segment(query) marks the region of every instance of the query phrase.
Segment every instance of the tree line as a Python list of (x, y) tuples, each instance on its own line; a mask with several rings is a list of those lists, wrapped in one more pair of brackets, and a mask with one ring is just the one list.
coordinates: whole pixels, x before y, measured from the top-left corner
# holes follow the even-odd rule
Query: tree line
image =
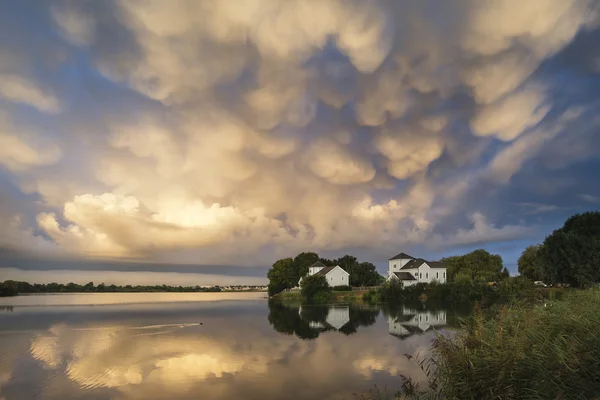
[(194, 286), (185, 286), (149, 285), (138, 285), (134, 286), (130, 285), (120, 286), (112, 284), (107, 286), (103, 283), (96, 285), (92, 282), (82, 285), (74, 283), (62, 284), (58, 283), (40, 284), (32, 284), (28, 282), (8, 280), (0, 283), (0, 296), (14, 296), (20, 293), (71, 293), (102, 292), (219, 292), (223, 289), (219, 286), (206, 287)]
[(320, 257), (317, 253), (311, 252), (303, 252), (294, 257), (283, 258), (276, 261), (269, 270), (267, 276), (269, 280), (268, 290), (270, 295), (298, 286), (299, 279), (308, 273), (308, 268), (313, 264), (318, 261), (327, 266), (339, 266), (350, 274), (350, 286), (374, 286), (378, 285), (385, 280), (376, 270), (375, 265), (369, 262), (359, 262), (356, 257), (348, 255), (332, 260)]
[(595, 211), (574, 215), (567, 219), (562, 227), (553, 231), (541, 244), (530, 246), (525, 249), (518, 260), (518, 270), (521, 275), (535, 281), (540, 280), (550, 284), (567, 284), (574, 287), (585, 288), (597, 284), (600, 280), (600, 212)]

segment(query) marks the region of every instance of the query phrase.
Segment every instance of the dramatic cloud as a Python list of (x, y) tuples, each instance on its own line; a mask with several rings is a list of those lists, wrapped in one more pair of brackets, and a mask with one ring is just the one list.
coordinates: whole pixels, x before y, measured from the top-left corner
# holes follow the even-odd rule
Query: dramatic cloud
[[(0, 5), (0, 181), (3, 185), (0, 207), (1, 247), (45, 256), (100, 257), (239, 265), (270, 264), (274, 258), (304, 250), (339, 252), (354, 249), (378, 262), (398, 250), (412, 247), (481, 246), (487, 243), (539, 237), (538, 224), (557, 224), (567, 215), (554, 202), (593, 205), (600, 192), (586, 186), (577, 168), (597, 169), (599, 83), (594, 39), (600, 19), (597, 0), (517, 0), (389, 1), (306, 1), (302, 0), (204, 1), (113, 0), (100, 2), (48, 1)], [(546, 199), (539, 183), (519, 192), (522, 179), (548, 175), (546, 171), (560, 171), (572, 195)], [(567, 56), (579, 59), (576, 67), (563, 60)]]

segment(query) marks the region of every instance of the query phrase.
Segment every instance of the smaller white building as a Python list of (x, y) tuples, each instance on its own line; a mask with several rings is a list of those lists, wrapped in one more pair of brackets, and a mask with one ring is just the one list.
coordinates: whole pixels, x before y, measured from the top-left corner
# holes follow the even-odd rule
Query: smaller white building
[[(347, 272), (339, 266), (326, 266), (318, 260), (317, 262), (311, 265), (308, 272), (307, 276), (318, 275), (326, 276), (325, 277), (330, 287), (350, 285), (350, 276), (348, 272)], [(301, 277), (297, 285), (300, 285), (302, 281)]]
[(414, 285), (418, 283), (430, 283), (434, 282), (442, 283), (446, 283), (447, 279), (447, 273), (445, 265), (440, 262), (432, 262), (419, 258), (417, 259), (405, 253), (400, 253), (389, 260), (388, 273), (388, 281), (392, 279), (399, 279), (405, 287)]

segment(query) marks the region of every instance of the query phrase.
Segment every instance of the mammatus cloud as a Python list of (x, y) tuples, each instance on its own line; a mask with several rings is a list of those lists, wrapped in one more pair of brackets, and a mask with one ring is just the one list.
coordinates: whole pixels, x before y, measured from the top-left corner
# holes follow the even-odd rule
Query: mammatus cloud
[[(0, 245), (30, 251), (48, 251), (92, 257), (178, 258), (179, 251), (199, 262), (253, 264), (305, 249), (320, 251), (368, 247), (380, 257), (404, 245), (461, 245), (514, 239), (532, 232), (518, 218), (491, 220), (482, 211), (496, 201), (491, 187), (502, 192), (529, 162), (551, 150), (552, 141), (579, 134), (591, 142), (593, 128), (579, 131), (581, 117), (594, 112), (593, 103), (577, 104), (548, 65), (554, 56), (577, 40), (578, 33), (595, 30), (600, 22), (597, 0), (475, 1), (340, 1), (267, 0), (226, 2), (116, 0), (91, 4), (57, 0), (35, 8), (54, 36), (18, 25), (5, 23), (6, 39), (0, 42), (0, 139), (0, 162), (9, 179), (24, 195), (36, 197), (25, 207), (14, 201), (2, 205), (1, 222), (8, 227)], [(583, 154), (574, 146), (565, 167)], [(43, 47), (48, 62), (40, 63), (36, 47)], [(11, 7), (11, 12), (26, 14), (32, 10)]]

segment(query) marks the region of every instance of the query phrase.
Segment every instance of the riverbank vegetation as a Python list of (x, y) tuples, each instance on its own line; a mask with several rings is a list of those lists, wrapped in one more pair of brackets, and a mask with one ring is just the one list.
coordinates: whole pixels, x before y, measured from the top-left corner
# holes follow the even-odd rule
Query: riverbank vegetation
[[(336, 288), (332, 288), (324, 293), (315, 297), (310, 301), (305, 297), (302, 294), (300, 290), (284, 291), (270, 297), (274, 301), (283, 302), (287, 304), (343, 304), (359, 304), (364, 303), (363, 298), (364, 294), (368, 292), (367, 290), (337, 290)], [(366, 302), (370, 304), (375, 304), (372, 302)]]
[(480, 399), (522, 399), (526, 400), (559, 399), (591, 399), (600, 397), (600, 332), (597, 328), (600, 323), (600, 289), (589, 289), (578, 291), (569, 291), (562, 300), (548, 302), (543, 306), (533, 307), (515, 303), (502, 307), (493, 318), (486, 318), (480, 308), (476, 308), (473, 317), (463, 321), (460, 328), (454, 336), (437, 335), (434, 341), (431, 358), (415, 360), (421, 367), (427, 379), (427, 384), (415, 383), (418, 379), (404, 378), (403, 392), (396, 394), (395, 399), (443, 399), (447, 400)]
[(498, 282), (485, 282), (466, 280), (456, 280), (444, 284), (432, 283), (427, 284), (421, 283), (404, 288), (398, 281), (393, 280), (385, 284), (380, 288), (368, 291), (363, 296), (363, 301), (375, 303), (388, 302), (402, 302), (416, 300), (420, 300), (424, 302), (443, 302), (453, 304), (471, 304), (475, 302), (485, 305), (504, 303), (517, 299), (524, 302), (532, 303), (537, 300), (548, 299), (555, 299), (561, 296), (567, 289), (536, 287), (533, 281), (523, 277), (510, 277)]

